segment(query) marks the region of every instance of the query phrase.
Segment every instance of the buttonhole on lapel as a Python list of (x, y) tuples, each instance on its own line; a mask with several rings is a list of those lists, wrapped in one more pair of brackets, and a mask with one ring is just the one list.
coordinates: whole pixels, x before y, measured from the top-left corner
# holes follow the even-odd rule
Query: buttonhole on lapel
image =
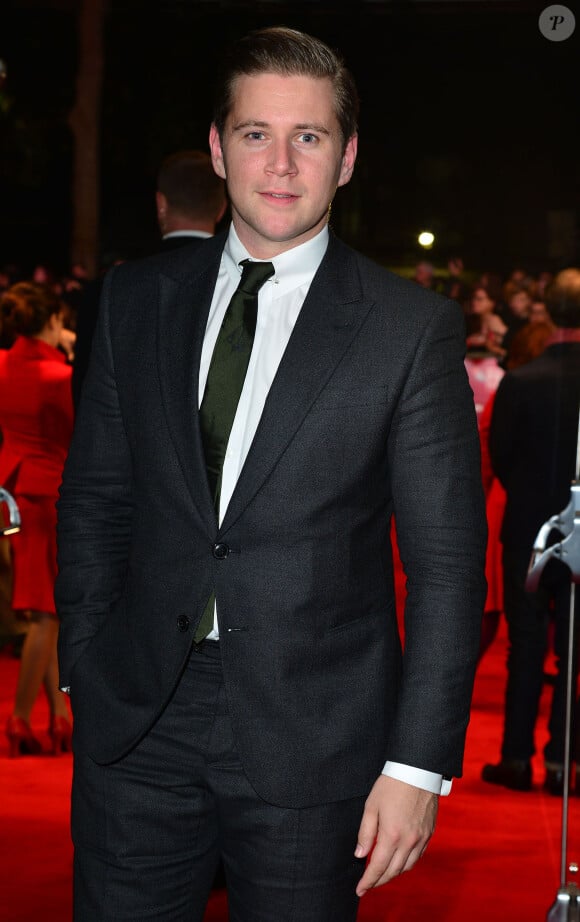
[(230, 627), (226, 629), (227, 634), (228, 633), (239, 632), (247, 632), (248, 628), (246, 627)]

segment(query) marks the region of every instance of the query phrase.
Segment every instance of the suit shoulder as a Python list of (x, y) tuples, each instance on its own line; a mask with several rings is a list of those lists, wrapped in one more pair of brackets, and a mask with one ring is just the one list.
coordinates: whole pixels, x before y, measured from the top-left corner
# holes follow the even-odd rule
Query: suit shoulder
[(435, 314), (447, 315), (463, 323), (463, 312), (459, 303), (443, 295), (426, 289), (411, 280), (402, 277), (363, 254), (338, 240), (340, 245), (339, 256), (344, 261), (350, 260), (356, 265), (364, 295), (379, 303), (394, 309), (397, 305), (410, 316), (415, 315), (425, 319)]
[(146, 280), (155, 279), (161, 274), (179, 281), (186, 276), (200, 272), (211, 262), (220, 256), (227, 236), (222, 233), (213, 237), (202, 240), (194, 239), (193, 242), (145, 256), (128, 260), (115, 266), (107, 272), (107, 276), (114, 276), (116, 285), (128, 284), (132, 286)]

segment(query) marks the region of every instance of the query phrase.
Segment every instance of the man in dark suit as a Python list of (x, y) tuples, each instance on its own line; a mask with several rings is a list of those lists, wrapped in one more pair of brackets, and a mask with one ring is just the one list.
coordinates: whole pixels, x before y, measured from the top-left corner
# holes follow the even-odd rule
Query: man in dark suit
[(555, 559), (545, 569), (538, 592), (526, 592), (525, 583), (533, 545), (541, 525), (567, 506), (575, 473), (580, 401), (580, 270), (570, 268), (559, 273), (546, 295), (549, 314), (557, 328), (543, 353), (534, 360), (504, 376), (495, 397), (490, 434), (490, 454), (493, 467), (507, 494), (501, 537), (503, 548), (504, 600), (510, 642), (501, 762), (483, 766), (483, 780), (517, 790), (529, 790), (532, 785), (531, 759), (534, 752), (534, 731), (539, 709), (550, 618), (555, 622), (554, 642), (558, 665), (549, 723), (550, 737), (544, 751), (546, 769), (545, 786), (555, 794), (563, 792), (565, 691), (568, 649), (570, 570)]
[[(196, 247), (205, 239), (213, 235), (227, 208), (227, 200), (224, 181), (214, 172), (210, 156), (206, 152), (193, 149), (184, 149), (168, 155), (161, 163), (157, 176), (155, 198), (157, 222), (162, 237), (156, 250), (167, 251), (183, 246)], [(76, 411), (88, 365), (104, 278), (100, 276), (85, 285), (77, 313), (75, 352), (72, 381), (73, 401)]]
[[(79, 920), (156, 918), (200, 922), (219, 855), (226, 870), (230, 918), (239, 922), (353, 922), (361, 894), (414, 866), (434, 830), (438, 798), (461, 772), (484, 597), (485, 523), (474, 407), (465, 372), (463, 315), (456, 304), (389, 273), (340, 242), (327, 227), (332, 197), (351, 177), (357, 150), (357, 95), (351, 76), (337, 55), (317, 39), (283, 27), (254, 32), (234, 45), (225, 63), (209, 140), (214, 169), (227, 182), (233, 225), (191, 253), (184, 249), (113, 270), (106, 278), (94, 350), (59, 501), (60, 681), (70, 690), (75, 718), (73, 816), (76, 915)], [(404, 654), (397, 629), (389, 533), (393, 510), (408, 587)]]

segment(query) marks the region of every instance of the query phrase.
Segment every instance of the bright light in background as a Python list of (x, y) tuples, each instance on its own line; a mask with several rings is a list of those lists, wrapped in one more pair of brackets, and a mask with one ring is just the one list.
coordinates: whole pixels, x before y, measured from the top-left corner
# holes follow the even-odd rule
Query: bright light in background
[(435, 238), (433, 233), (429, 231), (422, 231), (417, 238), (419, 243), (423, 248), (428, 249), (432, 247), (434, 242)]

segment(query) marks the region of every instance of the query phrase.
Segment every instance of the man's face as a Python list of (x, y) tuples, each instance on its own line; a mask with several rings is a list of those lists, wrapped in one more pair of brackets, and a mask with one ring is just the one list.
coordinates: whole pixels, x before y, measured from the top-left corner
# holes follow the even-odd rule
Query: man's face
[(345, 184), (351, 177), (357, 150), (356, 135), (349, 140), (343, 154), (341, 134), (333, 103), (331, 80), (266, 73), (238, 78), (235, 85), (232, 109), (227, 119), (221, 142), (214, 124), (210, 131), (210, 146), (214, 169), (227, 183), (234, 227), (249, 252), (257, 258), (267, 259), (302, 243), (316, 235), (327, 221), (329, 208), (337, 187)]

